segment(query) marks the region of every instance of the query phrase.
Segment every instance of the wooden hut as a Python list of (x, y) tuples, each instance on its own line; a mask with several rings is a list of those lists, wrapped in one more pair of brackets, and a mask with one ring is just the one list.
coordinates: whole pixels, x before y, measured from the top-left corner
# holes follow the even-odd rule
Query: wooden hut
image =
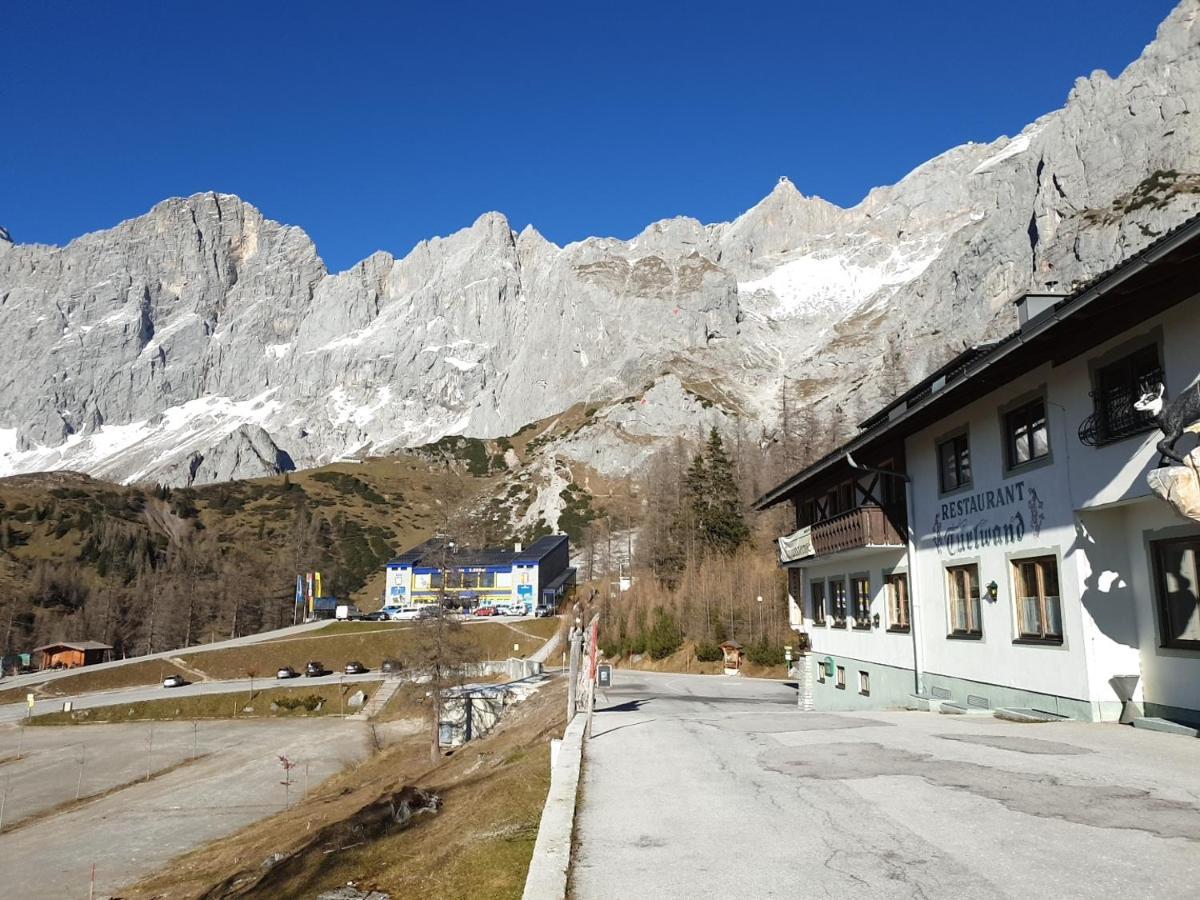
[(89, 665), (110, 660), (113, 646), (94, 641), (67, 641), (54, 643), (35, 648), (35, 652), (40, 654), (39, 669), (72, 668)]
[(735, 675), (739, 673), (744, 661), (744, 651), (742, 645), (735, 640), (727, 640), (719, 645), (723, 653), (724, 660), (723, 662), (725, 675)]

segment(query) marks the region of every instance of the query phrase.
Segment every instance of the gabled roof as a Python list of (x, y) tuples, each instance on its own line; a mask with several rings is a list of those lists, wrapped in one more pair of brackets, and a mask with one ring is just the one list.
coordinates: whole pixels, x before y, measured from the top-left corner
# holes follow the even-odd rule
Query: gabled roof
[(480, 567), (504, 567), (519, 563), (537, 563), (558, 547), (568, 541), (568, 536), (561, 534), (544, 536), (536, 540), (529, 547), (519, 551), (511, 548), (450, 549), (451, 539), (444, 537), (435, 537), (406, 551), (388, 562), (389, 566), (405, 566), (416, 567), (427, 566), (438, 567), (442, 564), (443, 554), (447, 568)]
[(56, 642), (35, 648), (35, 652), (38, 652), (60, 648), (82, 651), (93, 650), (113, 650), (112, 646), (104, 643), (88, 640), (82, 641), (70, 641)]
[(845, 461), (846, 455), (863, 451), (885, 440), (897, 440), (929, 426), (945, 414), (995, 390), (1047, 361), (1062, 363), (1196, 294), (1200, 287), (1200, 215), (1191, 218), (1108, 271), (1092, 279), (1017, 330), (997, 342), (968, 348), (862, 423), (859, 435), (762, 495), (753, 505), (760, 511), (783, 501), (797, 488)]

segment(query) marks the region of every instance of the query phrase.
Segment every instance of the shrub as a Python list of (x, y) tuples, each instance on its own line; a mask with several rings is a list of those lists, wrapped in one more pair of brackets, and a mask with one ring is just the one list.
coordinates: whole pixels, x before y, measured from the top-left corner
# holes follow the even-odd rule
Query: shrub
[(746, 654), (749, 661), (757, 665), (766, 666), (779, 666), (784, 664), (785, 660), (783, 647), (768, 643), (764, 638), (749, 647)]
[(621, 656), (624, 650), (624, 646), (621, 641), (614, 639), (600, 641), (599, 648), (606, 657), (611, 659)]
[(311, 694), (303, 697), (280, 697), (274, 701), (277, 707), (282, 709), (293, 710), (303, 706), (309, 712), (315, 711), (321, 705), (323, 701), (322, 696), (315, 694)]
[(722, 660), (724, 655), (721, 649), (716, 643), (704, 642), (696, 645), (695, 655), (697, 660), (703, 662), (713, 662)]
[(672, 615), (665, 610), (660, 609), (656, 611), (655, 621), (646, 638), (646, 648), (652, 659), (660, 660), (670, 656), (678, 650), (682, 644), (682, 635)]

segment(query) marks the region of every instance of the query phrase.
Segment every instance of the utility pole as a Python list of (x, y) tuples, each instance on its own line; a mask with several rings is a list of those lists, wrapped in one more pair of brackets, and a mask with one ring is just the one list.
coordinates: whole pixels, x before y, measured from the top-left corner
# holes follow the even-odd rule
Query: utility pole
[(578, 678), (581, 656), (582, 620), (577, 618), (568, 635), (569, 649), (569, 661), (567, 695), (567, 721), (569, 725), (576, 712)]
[(11, 774), (7, 774), (5, 778), (4, 792), (0, 796), (0, 834), (3, 830), (4, 816), (4, 812), (11, 781)]
[(152, 755), (154, 731), (154, 727), (151, 723), (149, 730), (147, 741), (147, 760), (146, 781), (150, 779), (152, 771)]
[(80, 743), (80, 768), (77, 783), (77, 788), (75, 796), (76, 802), (80, 799), (86, 761), (86, 745)]

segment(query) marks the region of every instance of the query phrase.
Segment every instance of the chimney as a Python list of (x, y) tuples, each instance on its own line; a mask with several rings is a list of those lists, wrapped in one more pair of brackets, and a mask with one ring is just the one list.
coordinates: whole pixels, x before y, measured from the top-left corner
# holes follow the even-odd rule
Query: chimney
[(514, 552), (519, 553), (523, 550), (523, 546), (521, 542), (514, 542)]
[(1030, 325), (1040, 321), (1053, 310), (1058, 303), (1065, 299), (1068, 295), (1060, 293), (1040, 292), (1030, 292), (1021, 296), (1015, 301), (1018, 309), (1020, 331), (1025, 331)]

